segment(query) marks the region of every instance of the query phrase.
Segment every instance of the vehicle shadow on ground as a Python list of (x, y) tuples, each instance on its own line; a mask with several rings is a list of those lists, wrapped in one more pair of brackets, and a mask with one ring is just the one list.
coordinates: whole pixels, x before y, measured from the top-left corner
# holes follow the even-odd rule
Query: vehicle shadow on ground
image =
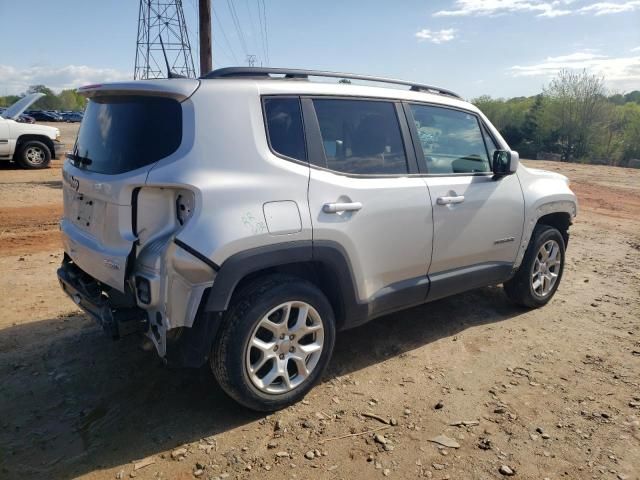
[[(86, 473), (127, 463), (193, 441), (245, 425), (265, 416), (244, 409), (225, 396), (207, 369), (193, 370), (173, 370), (163, 367), (153, 352), (141, 352), (138, 339), (131, 337), (115, 342), (106, 339), (98, 328), (82, 314), (9, 327), (0, 331), (0, 458), (0, 478), (70, 478)], [(470, 327), (510, 319), (524, 312), (509, 304), (499, 288), (486, 288), (380, 318), (357, 329), (341, 332), (325, 380), (353, 372), (446, 337), (450, 337)]]
[[(38, 176), (38, 172), (42, 173), (43, 169), (34, 169), (30, 170), (23, 167), (16, 162), (12, 161), (4, 160), (0, 162), (0, 171), (21, 171), (28, 175), (31, 172), (34, 176)], [(54, 160), (52, 159), (49, 165), (48, 169), (60, 169), (64, 160), (58, 158)]]

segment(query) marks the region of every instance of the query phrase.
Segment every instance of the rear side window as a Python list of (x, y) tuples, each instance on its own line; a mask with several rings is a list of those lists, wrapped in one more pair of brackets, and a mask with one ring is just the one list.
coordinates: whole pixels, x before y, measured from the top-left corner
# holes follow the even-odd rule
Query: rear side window
[(480, 126), (475, 115), (461, 111), (445, 108), (412, 104), (411, 109), (426, 163), (427, 172), (437, 174), (490, 172), (491, 169)]
[(407, 160), (394, 104), (389, 102), (357, 100), (315, 99), (313, 101), (320, 128), (328, 168), (335, 171), (353, 174), (408, 174)]
[(101, 96), (89, 100), (73, 151), (72, 161), (76, 166), (91, 171), (104, 174), (119, 174), (151, 164), (175, 152), (181, 143), (182, 135), (182, 109), (179, 102), (171, 98), (125, 95), (127, 96)]
[(264, 99), (264, 109), (266, 120), (267, 130), (270, 146), (275, 153), (298, 160), (306, 161), (306, 154), (305, 141), (300, 102), (297, 97), (273, 97)]

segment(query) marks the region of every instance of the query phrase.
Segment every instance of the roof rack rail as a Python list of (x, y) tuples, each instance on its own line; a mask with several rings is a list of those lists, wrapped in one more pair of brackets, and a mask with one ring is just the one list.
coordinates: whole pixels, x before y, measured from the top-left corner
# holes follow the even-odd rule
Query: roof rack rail
[(231, 78), (271, 78), (272, 75), (283, 75), (285, 79), (307, 79), (311, 76), (333, 78), (338, 78), (358, 80), (391, 84), (409, 86), (411, 91), (416, 91), (433, 93), (450, 96), (457, 98), (462, 98), (461, 96), (449, 90), (429, 85), (381, 77), (337, 72), (312, 70), (280, 68), (256, 67), (227, 67), (214, 70), (202, 77), (204, 79)]

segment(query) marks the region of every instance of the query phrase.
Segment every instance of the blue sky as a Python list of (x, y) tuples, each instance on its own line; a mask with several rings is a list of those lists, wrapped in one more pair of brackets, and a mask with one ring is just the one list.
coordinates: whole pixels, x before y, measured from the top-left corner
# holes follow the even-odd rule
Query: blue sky
[[(640, 0), (483, 0), (323, 1), (265, 0), (269, 65), (344, 71), (400, 78), (443, 86), (470, 98), (485, 94), (500, 97), (536, 94), (560, 68), (583, 68), (605, 76), (609, 89), (621, 92), (640, 88)], [(0, 95), (24, 91), (29, 84), (44, 83), (56, 89), (76, 87), (86, 83), (132, 78), (137, 30), (138, 0), (0, 0), (3, 38), (0, 59)], [(258, 20), (258, 0), (213, 0), (219, 24), (214, 17), (214, 67), (245, 64), (246, 53), (255, 54), (258, 62), (268, 63)], [(182, 0), (192, 44), (197, 45), (196, 0)], [(243, 32), (245, 47), (235, 29), (228, 3), (233, 2)], [(197, 51), (194, 47), (194, 63), (198, 65)]]

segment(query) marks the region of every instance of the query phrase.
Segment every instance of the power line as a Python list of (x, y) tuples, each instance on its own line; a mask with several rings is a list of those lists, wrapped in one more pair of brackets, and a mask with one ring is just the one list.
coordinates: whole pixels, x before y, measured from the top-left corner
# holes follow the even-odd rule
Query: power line
[(211, 9), (213, 10), (214, 17), (217, 22), (221, 32), (222, 32), (226, 45), (234, 60), (236, 64), (240, 63), (238, 60), (229, 40), (223, 25), (217, 14), (215, 7), (215, 6)]
[(252, 39), (255, 44), (256, 48), (255, 51), (258, 52), (260, 47), (260, 40), (259, 40), (257, 35), (256, 34), (256, 27), (255, 29), (256, 24), (254, 21), (249, 4), (248, 0), (244, 0), (245, 6), (248, 13), (249, 18), (249, 22), (251, 29), (251, 33)]
[(228, 49), (217, 48), (222, 46), (218, 40), (213, 37), (212, 36), (213, 50), (217, 51), (216, 52), (216, 56), (219, 52), (220, 53), (226, 58), (230, 64), (235, 64), (239, 63), (234, 59), (236, 58), (231, 56)]
[(266, 7), (265, 0), (262, 0), (264, 29), (265, 36), (265, 40), (267, 56), (267, 63), (271, 64), (270, 59), (270, 52), (269, 43), (267, 22)]
[(235, 7), (231, 1), (227, 0), (227, 4), (232, 17), (233, 22), (238, 36), (240, 40), (243, 51), (245, 55), (249, 55), (247, 48), (243, 30), (242, 29), (236, 12)]
[(265, 24), (263, 21), (263, 16), (260, 4), (260, 0), (256, 0), (260, 30), (261, 43), (262, 47), (265, 64), (268, 64), (268, 55), (266, 45), (266, 37)]
[[(199, 38), (199, 24), (198, 20), (199, 16), (198, 10), (194, 2), (194, 0), (189, 0), (194, 12), (194, 15), (196, 19), (196, 33), (195, 37), (194, 37), (193, 33), (191, 29), (187, 23), (187, 29), (189, 33), (193, 38)], [(199, 57), (199, 41), (194, 44), (196, 52), (196, 57), (200, 58)]]

